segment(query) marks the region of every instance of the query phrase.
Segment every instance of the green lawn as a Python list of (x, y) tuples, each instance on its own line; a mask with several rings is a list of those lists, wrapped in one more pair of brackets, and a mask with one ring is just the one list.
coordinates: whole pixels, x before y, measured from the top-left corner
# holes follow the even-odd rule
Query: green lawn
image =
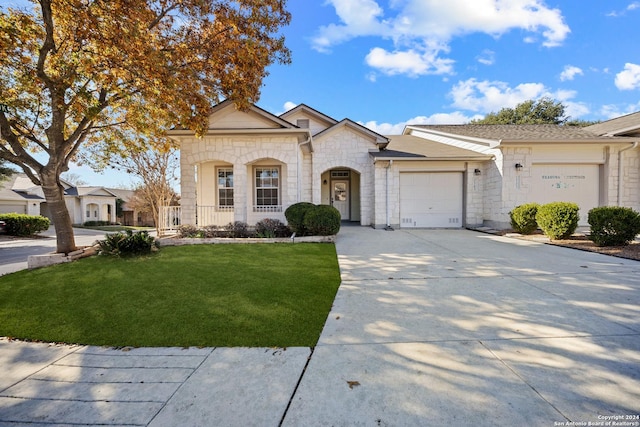
[(334, 299), (340, 280), (335, 246), (331, 244), (239, 244), (235, 245), (199, 245), (163, 248), (156, 254), (143, 258), (117, 259), (97, 256), (66, 264), (30, 271), (24, 271), (0, 277), (0, 336), (43, 341), (115, 346), (315, 346)]

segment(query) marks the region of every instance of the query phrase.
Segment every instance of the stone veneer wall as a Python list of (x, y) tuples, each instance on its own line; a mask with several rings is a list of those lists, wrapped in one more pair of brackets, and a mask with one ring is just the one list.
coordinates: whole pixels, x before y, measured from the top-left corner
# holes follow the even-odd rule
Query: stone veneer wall
[[(182, 224), (195, 224), (197, 197), (196, 176), (195, 169), (197, 165), (213, 161), (222, 161), (233, 165), (234, 179), (235, 221), (247, 221), (250, 216), (247, 211), (252, 204), (250, 199), (252, 195), (247, 193), (252, 186), (251, 179), (248, 173), (250, 165), (264, 159), (274, 159), (283, 164), (281, 180), (281, 203), (284, 210), (288, 206), (298, 201), (298, 183), (299, 177), (304, 183), (304, 175), (299, 176), (298, 162), (301, 167), (304, 163), (303, 156), (298, 157), (299, 146), (295, 137), (277, 136), (209, 136), (201, 139), (191, 138), (186, 138), (182, 141), (180, 151)], [(212, 183), (206, 187), (215, 188), (215, 176)], [(274, 215), (265, 214), (265, 217), (274, 217)]]

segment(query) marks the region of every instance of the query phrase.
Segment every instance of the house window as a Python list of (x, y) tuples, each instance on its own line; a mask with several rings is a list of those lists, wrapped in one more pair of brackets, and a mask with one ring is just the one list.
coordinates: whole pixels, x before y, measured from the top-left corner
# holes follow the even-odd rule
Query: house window
[(255, 191), (256, 207), (260, 210), (269, 210), (279, 207), (279, 188), (280, 182), (279, 178), (280, 170), (278, 167), (257, 167), (255, 170)]
[(90, 210), (87, 210), (86, 213), (86, 217), (89, 218), (90, 218)]
[(233, 172), (233, 168), (219, 168), (217, 172), (218, 180), (218, 207), (224, 209), (228, 209), (233, 208), (234, 204), (234, 193)]

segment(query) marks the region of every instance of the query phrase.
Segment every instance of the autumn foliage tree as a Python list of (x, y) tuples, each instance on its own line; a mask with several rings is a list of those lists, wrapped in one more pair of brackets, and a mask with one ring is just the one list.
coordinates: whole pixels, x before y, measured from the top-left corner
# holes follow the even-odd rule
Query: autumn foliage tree
[(75, 248), (72, 225), (64, 200), (60, 177), (86, 146), (107, 150), (125, 146), (131, 134), (159, 135), (170, 125), (188, 127), (201, 136), (207, 128), (207, 118), (210, 107), (223, 99), (231, 99), (242, 109), (257, 101), (267, 67), (274, 62), (287, 63), (291, 58), (279, 30), (291, 20), (282, 0), (32, 0), (34, 10), (0, 9), (0, 102), (7, 105), (9, 112), (0, 112), (0, 158), (19, 166), (35, 184), (42, 186), (57, 234), (57, 251), (67, 253)]

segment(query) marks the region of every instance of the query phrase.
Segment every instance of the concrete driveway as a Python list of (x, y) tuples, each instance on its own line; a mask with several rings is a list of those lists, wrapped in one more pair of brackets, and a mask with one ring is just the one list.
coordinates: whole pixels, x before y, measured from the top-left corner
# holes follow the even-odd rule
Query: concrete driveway
[(336, 242), (343, 282), (316, 348), (267, 349), (220, 348), (196, 349), (124, 349), (20, 343), (0, 339), (0, 422), (96, 425), (203, 426), (215, 425), (298, 426), (532, 425), (547, 426), (616, 421), (640, 426), (640, 262), (463, 230), (384, 231), (358, 227), (343, 227)]
[[(326, 325), (285, 419), (285, 425), (557, 425), (553, 423), (606, 421), (608, 417), (640, 414), (640, 262), (461, 230), (378, 231), (358, 228), (342, 228), (337, 244), (343, 281)], [(630, 420), (640, 426), (639, 418)]]

